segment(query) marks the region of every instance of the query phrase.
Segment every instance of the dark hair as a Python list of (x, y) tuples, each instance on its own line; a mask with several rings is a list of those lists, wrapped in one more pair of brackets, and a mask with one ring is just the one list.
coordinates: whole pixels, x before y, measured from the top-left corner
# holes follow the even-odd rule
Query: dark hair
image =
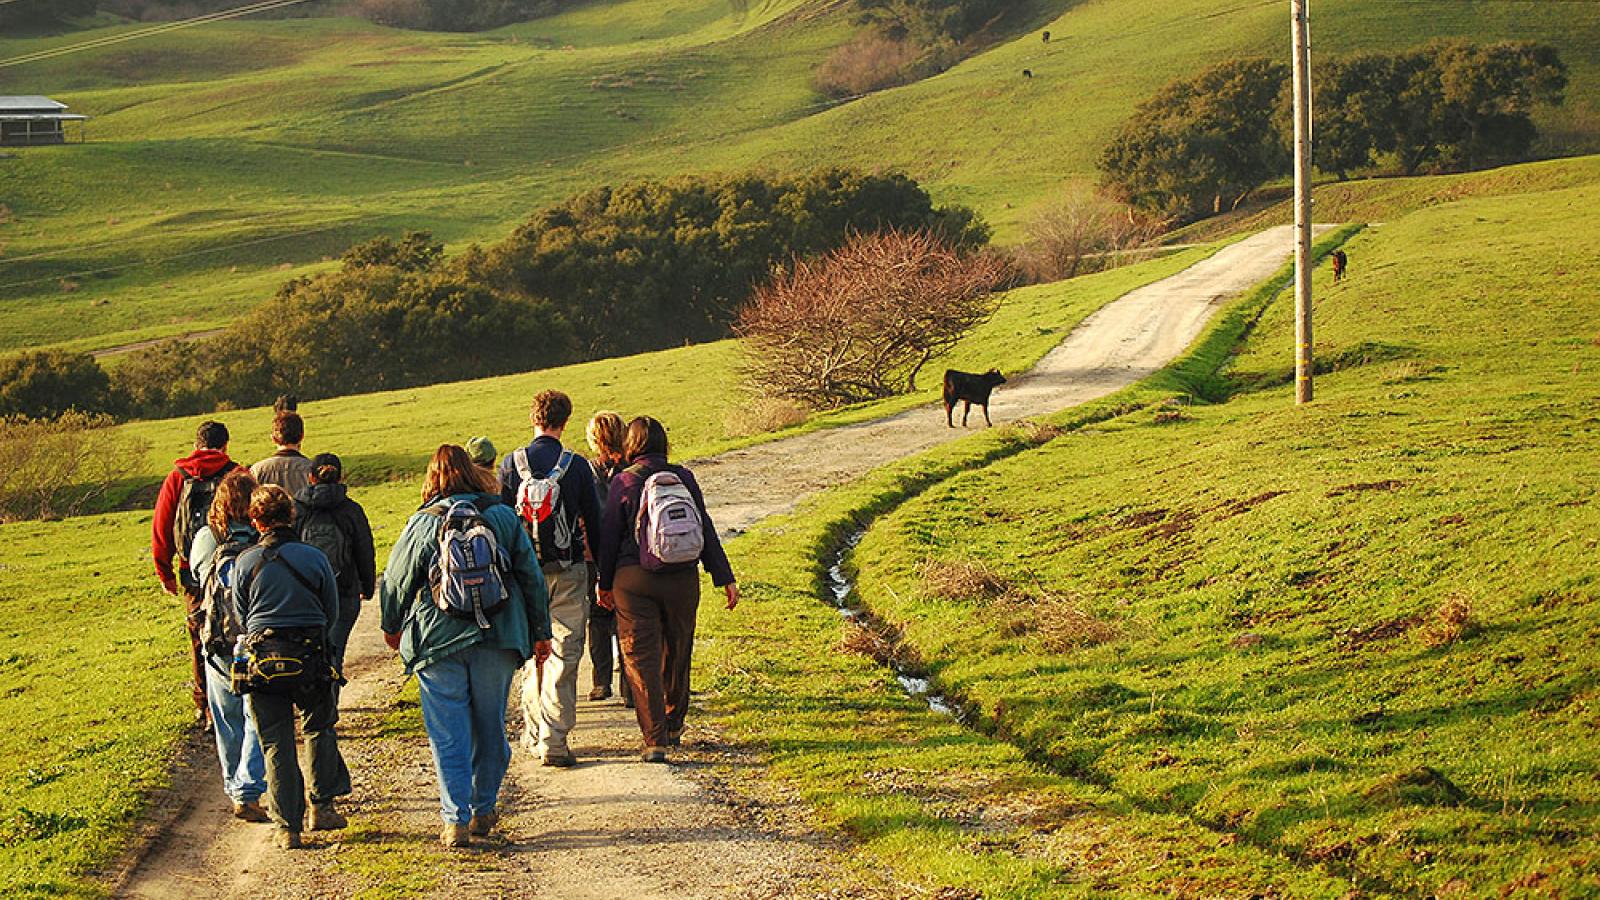
[(284, 489), (276, 485), (264, 485), (256, 488), (251, 492), (249, 506), (249, 517), (264, 528), (286, 527), (293, 524), (295, 511), (293, 501)]
[(224, 448), (228, 445), (230, 437), (227, 427), (223, 423), (211, 420), (206, 420), (200, 424), (196, 432), (195, 445), (196, 449), (210, 449), (219, 450)]
[(444, 444), (437, 449), (428, 466), (422, 491), (422, 503), (427, 504), (438, 498), (464, 493), (498, 493), (499, 487), (494, 474), (489, 470), (474, 464), (464, 448), (458, 445)]
[(250, 518), (250, 503), (253, 492), (259, 485), (248, 468), (240, 466), (230, 471), (217, 486), (208, 515), (208, 524), (213, 534), (220, 543), (226, 538), (229, 524), (233, 522), (247, 523)]
[(301, 444), (304, 436), (304, 426), (302, 418), (294, 411), (284, 411), (277, 414), (274, 419), (272, 427), (272, 439), (276, 444), (284, 446)]
[(630, 421), (623, 443), (623, 457), (631, 463), (640, 456), (650, 454), (667, 455), (669, 450), (668, 438), (665, 429), (659, 421), (650, 416), (639, 416)]
[(572, 404), (570, 398), (560, 391), (546, 390), (536, 395), (533, 401), (531, 414), (534, 425), (541, 428), (554, 429), (564, 427), (572, 413)]

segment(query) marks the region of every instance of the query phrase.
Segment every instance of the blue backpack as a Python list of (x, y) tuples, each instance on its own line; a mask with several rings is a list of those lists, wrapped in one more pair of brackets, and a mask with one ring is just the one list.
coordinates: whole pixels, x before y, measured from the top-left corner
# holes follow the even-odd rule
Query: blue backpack
[(499, 501), (485, 498), (477, 501), (460, 501), (447, 505), (442, 502), (423, 511), (441, 519), (437, 533), (438, 555), (430, 571), (430, 586), (435, 606), (450, 617), (475, 621), (480, 629), (490, 628), (489, 617), (495, 615), (510, 597), (504, 580), (510, 569), (509, 555), (500, 547), (492, 529), (483, 514), (483, 509)]

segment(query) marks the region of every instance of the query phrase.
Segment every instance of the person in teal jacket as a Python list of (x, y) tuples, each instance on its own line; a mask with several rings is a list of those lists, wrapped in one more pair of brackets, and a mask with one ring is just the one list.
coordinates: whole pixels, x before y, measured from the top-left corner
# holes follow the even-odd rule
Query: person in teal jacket
[[(441, 445), (430, 462), (424, 482), (422, 508), (410, 518), (388, 559), (379, 590), (382, 629), (390, 648), (398, 650), (408, 672), (417, 675), (423, 717), (439, 781), (445, 846), (467, 846), (472, 835), (487, 836), (498, 820), (497, 797), (512, 754), (504, 723), (513, 676), (529, 657), (541, 663), (550, 655), (551, 635), (547, 589), (533, 545), (511, 508), (500, 503), (496, 481), (473, 463), (463, 447)], [(429, 512), (459, 501), (476, 502), (511, 564), (504, 578), (510, 598), (482, 629), (476, 621), (449, 616), (435, 606), (428, 581), (437, 558), (441, 517)]]

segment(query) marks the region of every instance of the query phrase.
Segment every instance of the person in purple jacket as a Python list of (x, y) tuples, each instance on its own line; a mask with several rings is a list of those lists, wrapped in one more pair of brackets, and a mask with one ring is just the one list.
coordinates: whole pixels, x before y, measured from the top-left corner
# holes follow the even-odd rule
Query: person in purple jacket
[(648, 762), (666, 762), (667, 747), (679, 745), (690, 698), (690, 671), (700, 587), (699, 574), (694, 561), (652, 570), (642, 566), (638, 529), (642, 493), (649, 477), (664, 470), (676, 475), (691, 494), (703, 524), (703, 548), (699, 560), (726, 595), (726, 608), (732, 610), (739, 601), (739, 588), (696, 481), (689, 469), (668, 463), (668, 437), (659, 420), (639, 416), (629, 423), (622, 450), (630, 465), (611, 480), (595, 553), (598, 563), (599, 605), (616, 610), (618, 638), (625, 660), (624, 675), (630, 682), (644, 744), (642, 758)]

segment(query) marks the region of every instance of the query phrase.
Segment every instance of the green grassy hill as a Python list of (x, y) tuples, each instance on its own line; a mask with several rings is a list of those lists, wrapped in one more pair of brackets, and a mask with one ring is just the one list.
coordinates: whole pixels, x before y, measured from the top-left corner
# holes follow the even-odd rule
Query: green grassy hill
[[(795, 777), (820, 794), (860, 788), (906, 809), (895, 838), (926, 828), (941, 842), (907, 869), (992, 896), (1027, 896), (1014, 886), (1054, 861), (1056, 885), (1096, 875), (1083, 844), (1150, 817), (1220, 836), (1256, 861), (1255, 872), (1199, 875), (1185, 850), (1156, 872), (1119, 857), (1157, 890), (1321, 895), (1329, 886), (1295, 879), (1323, 874), (1379, 896), (1578, 896), (1600, 891), (1593, 860), (1600, 847), (1600, 742), (1594, 643), (1600, 632), (1600, 512), (1592, 458), (1600, 433), (1600, 338), (1593, 287), (1600, 279), (1591, 211), (1600, 198), (1593, 165), (1564, 163), (1369, 189), (1364, 201), (1376, 213), (1387, 193), (1435, 197), (1410, 213), (1396, 207), (1348, 243), (1353, 275), (1340, 285), (1318, 274), (1318, 401), (1305, 409), (1291, 405), (1292, 300), (1273, 300), (1226, 370), (1234, 396), (1216, 405), (1159, 403), (1179, 382), (1129, 394), (1142, 408), (1043, 443), (964, 451), (970, 462), (876, 521), (852, 557), (861, 601), (901, 637), (900, 653), (976, 712), (977, 735), (949, 763), (974, 770), (955, 780), (962, 805), (1001, 803), (1019, 770), (1007, 746), (1064, 789), (1093, 796), (1088, 821), (1073, 825), (1055, 816), (1014, 822), (999, 836), (966, 824), (922, 790), (881, 785), (923, 785), (934, 739), (873, 759), (869, 779), (841, 752), (792, 762)], [(912, 470), (851, 488), (857, 507), (834, 500), (834, 522), (891, 509), (922, 484)], [(790, 625), (787, 638), (872, 648), (824, 617)], [(728, 672), (725, 702), (746, 708), (770, 689), (736, 674), (767, 669), (746, 657)], [(981, 847), (1006, 862), (963, 881), (943, 876)], [(786, 550), (759, 551), (763, 575), (785, 584)], [(748, 732), (782, 743), (795, 733), (747, 719)], [(819, 744), (837, 736), (807, 717)], [(936, 457), (913, 471), (949, 469)]]
[[(717, 0), (623, 0), (479, 35), (404, 33), (346, 19), (223, 23), (0, 71), (0, 92), (48, 93), (93, 116), (88, 145), (20, 151), (0, 160), (0, 246), (0, 349), (47, 345), (99, 348), (221, 325), (293, 274), (306, 273), (359, 238), (420, 226), (452, 242), (495, 239), (539, 206), (588, 187), (622, 178), (832, 163), (901, 168), (930, 185), (940, 200), (974, 204), (1014, 240), (1029, 208), (1071, 180), (1091, 177), (1093, 157), (1113, 127), (1155, 86), (1229, 55), (1279, 53), (1284, 10), (1266, 3), (1219, 8), (1204, 0), (1033, 0), (1015, 36), (938, 77), (839, 106), (810, 88), (809, 73), (854, 27), (841, 5), (792, 0), (733, 5)], [(1600, 149), (1600, 5), (1504, 2), (1326, 0), (1314, 26), (1320, 52), (1407, 46), (1433, 37), (1532, 38), (1555, 43), (1574, 70), (1567, 107), (1542, 115), (1540, 125), (1563, 141)], [(119, 31), (100, 29), (58, 37), (0, 41), (0, 58)]]

